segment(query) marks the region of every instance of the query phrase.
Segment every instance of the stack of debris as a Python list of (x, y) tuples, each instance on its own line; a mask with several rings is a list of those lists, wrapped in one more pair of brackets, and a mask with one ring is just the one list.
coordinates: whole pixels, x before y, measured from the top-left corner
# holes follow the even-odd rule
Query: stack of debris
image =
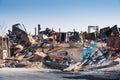
[[(84, 44), (83, 50), (82, 53), (83, 57), (82, 55), (82, 60), (76, 63), (77, 64), (72, 64), (72, 65), (65, 69), (63, 70), (66, 71), (73, 71), (86, 70), (87, 69), (88, 70), (93, 69), (97, 69), (106, 67), (111, 66), (118, 64), (120, 63), (118, 61), (114, 61), (114, 59), (110, 60), (109, 57), (110, 59), (111, 51), (107, 48), (105, 47), (107, 46), (103, 46), (99, 47), (96, 45), (95, 45), (93, 41), (89, 42), (87, 40)], [(119, 54), (120, 56), (119, 52), (114, 53), (117, 54)], [(112, 55), (111, 57), (113, 57)]]
[[(9, 32), (7, 37), (0, 37), (0, 61), (1, 67), (20, 67), (24, 66), (31, 67), (33, 66), (34, 67), (37, 65), (42, 65), (42, 62), (46, 67), (58, 69), (66, 71), (75, 71), (92, 69), (105, 67), (117, 64), (119, 59), (116, 58), (120, 57), (120, 31), (117, 25), (113, 26), (112, 28), (108, 27), (101, 29), (99, 34), (98, 27), (99, 26), (95, 26), (96, 29), (96, 31), (91, 33), (90, 34), (90, 30), (88, 34), (87, 32), (83, 33), (73, 32), (69, 32), (65, 33), (61, 32), (55, 32), (55, 31), (48, 28), (45, 28), (47, 29), (43, 31), (39, 31), (38, 36), (35, 35), (36, 39), (34, 39), (32, 35), (28, 34), (24, 26), (23, 26), (19, 24), (16, 24), (12, 26), (12, 31), (8, 30), (8, 32)], [(71, 51), (69, 51), (68, 53), (67, 48), (71, 49), (73, 48), (78, 48), (82, 50), (82, 51), (78, 53), (82, 54), (82, 59), (76, 62), (72, 63), (73, 59), (71, 58), (74, 56), (70, 56)], [(66, 48), (65, 46), (60, 46), (60, 45), (65, 43), (70, 45), (70, 46)], [(89, 26), (89, 30), (94, 27), (94, 26)], [(98, 44), (98, 40), (101, 41), (99, 46), (96, 44)], [(101, 43), (106, 44), (106, 47), (105, 45), (101, 45)], [(76, 44), (80, 45), (76, 47), (75, 46)], [(76, 53), (75, 51), (74, 54)], [(74, 47), (73, 46), (74, 43)]]
[[(54, 47), (54, 31), (47, 28), (46, 29), (45, 31), (41, 31), (39, 34), (42, 36), (39, 38), (37, 38), (41, 40), (35, 40), (31, 35), (27, 34), (25, 27), (24, 28), (24, 25), (22, 29), (22, 25), (18, 24), (16, 24), (12, 26), (12, 31), (8, 30), (9, 34), (8, 33), (9, 38), (7, 40), (8, 42), (4, 42), (5, 44), (2, 49), (1, 48), (1, 52), (3, 49), (3, 55), (1, 56), (5, 55), (7, 56), (3, 56), (6, 58), (1, 58), (2, 62), (4, 61), (4, 66), (9, 67), (15, 67), (26, 66), (30, 64), (29, 62), (42, 62), (46, 65), (52, 64), (54, 65), (50, 67), (53, 68), (60, 68), (60, 66), (62, 70), (62, 66), (64, 62), (64, 66), (68, 66), (67, 60), (68, 62), (67, 55), (68, 54), (66, 51), (66, 54), (61, 56), (54, 56), (50, 57), (49, 54), (59, 50), (63, 48), (58, 46)], [(6, 49), (10, 49), (9, 53), (9, 57), (8, 54), (6, 51), (9, 51), (4, 49), (3, 48), (6, 47)], [(0, 39), (4, 41), (6, 40), (4, 38)], [(1, 41), (1, 45), (3, 45), (3, 42)], [(56, 65), (58, 65), (58, 67), (53, 67)], [(10, 40), (10, 43), (6, 45), (7, 44)], [(47, 38), (44, 37), (47, 36)], [(1, 53), (2, 55), (2, 52)], [(4, 54), (5, 53), (7, 54)]]
[[(68, 71), (76, 71), (86, 69), (86, 68), (89, 69), (101, 68), (114, 65), (117, 64), (119, 64), (120, 50), (120, 32), (118, 27), (116, 26), (118, 25), (113, 26), (112, 28), (108, 27), (104, 28), (100, 30), (100, 37), (98, 37), (102, 40), (101, 41), (105, 42), (103, 43), (107, 45), (105, 46), (97, 46), (93, 43), (95, 42), (90, 40), (93, 40), (93, 39), (94, 38), (89, 36), (89, 41), (85, 41), (87, 39), (88, 39), (88, 38), (84, 37), (85, 35), (84, 33), (82, 39), (84, 41), (83, 43), (83, 56), (82, 61), (78, 62), (77, 63), (72, 65), (65, 69), (63, 70)], [(114, 60), (115, 59), (117, 60)], [(116, 62), (117, 61), (119, 62)]]

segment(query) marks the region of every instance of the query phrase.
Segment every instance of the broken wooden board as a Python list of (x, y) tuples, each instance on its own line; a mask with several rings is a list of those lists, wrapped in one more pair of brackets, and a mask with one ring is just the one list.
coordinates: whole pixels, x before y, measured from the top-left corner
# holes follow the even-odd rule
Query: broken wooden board
[(46, 54), (42, 52), (40, 53), (41, 52), (36, 52), (33, 54), (42, 58), (46, 57)]
[(47, 54), (55, 52), (63, 48), (64, 47), (57, 47), (59, 48), (55, 48), (49, 51), (43, 53)]
[(66, 71), (74, 71), (79, 69), (81, 64), (81, 62), (77, 62), (76, 64), (71, 65), (65, 69), (63, 70)]

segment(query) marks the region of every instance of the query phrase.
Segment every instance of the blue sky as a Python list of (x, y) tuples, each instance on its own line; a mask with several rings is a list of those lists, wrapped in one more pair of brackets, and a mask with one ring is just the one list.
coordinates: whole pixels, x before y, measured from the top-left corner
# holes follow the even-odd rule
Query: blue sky
[(55, 29), (57, 32), (60, 26), (61, 30), (62, 31), (71, 31), (75, 28), (76, 31), (80, 31), (84, 30), (85, 31), (89, 25), (93, 25), (94, 26), (98, 25), (100, 28), (108, 26), (112, 26), (116, 23), (119, 27), (120, 25), (120, 0), (0, 0), (0, 25), (3, 26), (7, 27), (7, 29), (11, 29), (11, 25), (18, 23), (24, 24), (26, 27), (28, 32), (34, 32), (34, 27), (38, 26), (37, 25), (37, 24), (41, 24), (42, 29), (44, 29), (47, 27)]

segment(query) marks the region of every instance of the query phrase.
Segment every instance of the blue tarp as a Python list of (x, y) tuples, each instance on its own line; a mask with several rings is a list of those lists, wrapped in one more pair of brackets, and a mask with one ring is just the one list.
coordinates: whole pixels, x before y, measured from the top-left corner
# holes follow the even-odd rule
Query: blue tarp
[(97, 48), (96, 44), (92, 41), (91, 42), (89, 45), (89, 47), (83, 47), (82, 52), (82, 61), (83, 61), (87, 58), (89, 57), (87, 56), (94, 54)]

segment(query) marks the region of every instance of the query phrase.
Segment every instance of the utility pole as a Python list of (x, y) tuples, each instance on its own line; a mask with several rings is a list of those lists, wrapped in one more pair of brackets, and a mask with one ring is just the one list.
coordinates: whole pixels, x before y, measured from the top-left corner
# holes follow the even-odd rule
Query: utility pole
[(39, 23), (38, 26), (38, 36), (39, 34), (39, 33), (41, 29), (41, 27)]
[(36, 35), (36, 26), (35, 28), (35, 37)]

